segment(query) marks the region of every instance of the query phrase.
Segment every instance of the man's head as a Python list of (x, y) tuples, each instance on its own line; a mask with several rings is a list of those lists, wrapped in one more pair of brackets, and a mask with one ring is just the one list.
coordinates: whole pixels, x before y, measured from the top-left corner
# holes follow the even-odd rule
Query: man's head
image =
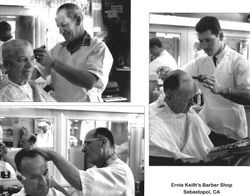
[(158, 57), (163, 50), (163, 47), (161, 41), (157, 38), (151, 38), (150, 41), (150, 50), (151, 56), (152, 54), (155, 58)]
[(25, 83), (31, 78), (34, 66), (35, 60), (33, 50), (31, 45), (28, 41), (20, 39), (14, 39), (16, 40), (11, 40), (4, 43), (2, 47), (2, 49), (3, 63), (8, 73), (8, 76), (10, 80), (15, 83), (20, 84), (18, 85)]
[(112, 135), (111, 131), (106, 128), (102, 127), (91, 130), (87, 133), (85, 139), (83, 147), (82, 152), (84, 152), (88, 162), (97, 166), (98, 167), (103, 167), (106, 163), (107, 159), (114, 153), (114, 147), (115, 147), (113, 135)]
[(12, 37), (11, 30), (11, 26), (8, 22), (4, 21), (3, 21), (1, 22), (0, 23), (0, 40), (4, 42), (5, 42), (11, 39)]
[(55, 19), (60, 32), (63, 36), (67, 42), (73, 41), (81, 36), (84, 30), (83, 25), (83, 15), (81, 9), (76, 5), (71, 3), (68, 3), (61, 5), (57, 10), (56, 18)]
[(188, 74), (181, 70), (175, 70), (168, 73), (164, 80), (164, 84), (163, 85), (165, 94), (165, 98), (166, 102), (173, 112), (178, 113), (187, 113), (192, 105), (193, 105), (193, 97), (196, 95), (197, 91), (197, 86), (192, 77), (188, 75)]
[(22, 149), (16, 154), (15, 158), (15, 162), (17, 169), (18, 172), (17, 177), (19, 181), (23, 184), (26, 194), (32, 196), (46, 196), (48, 193), (50, 185), (50, 181), (48, 175), (48, 171), (47, 162), (46, 160), (40, 152), (35, 149)]
[(201, 18), (199, 22), (196, 24), (195, 28), (198, 34), (198, 38), (200, 42), (202, 48), (208, 56), (212, 56), (218, 52), (222, 46), (223, 42), (222, 43), (223, 37), (223, 33), (219, 22), (217, 18), (212, 16), (206, 16), (202, 18)]

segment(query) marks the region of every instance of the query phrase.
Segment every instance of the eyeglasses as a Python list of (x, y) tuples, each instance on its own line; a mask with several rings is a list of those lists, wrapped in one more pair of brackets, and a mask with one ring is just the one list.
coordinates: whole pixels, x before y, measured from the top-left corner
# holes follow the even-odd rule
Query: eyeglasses
[(84, 147), (88, 146), (91, 142), (101, 140), (101, 138), (95, 138), (93, 139), (85, 140), (82, 146), (83, 147)]

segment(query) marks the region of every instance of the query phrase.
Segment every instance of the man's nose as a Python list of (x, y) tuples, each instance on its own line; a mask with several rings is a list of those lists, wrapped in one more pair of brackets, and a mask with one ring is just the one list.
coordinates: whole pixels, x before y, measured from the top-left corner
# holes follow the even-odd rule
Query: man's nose
[(47, 184), (47, 177), (42, 175), (40, 175), (38, 184), (40, 185), (44, 185)]
[(59, 27), (59, 33), (62, 34), (63, 34), (64, 30), (63, 27)]
[(201, 50), (202, 49), (206, 49), (207, 47), (207, 43), (204, 41), (200, 43)]

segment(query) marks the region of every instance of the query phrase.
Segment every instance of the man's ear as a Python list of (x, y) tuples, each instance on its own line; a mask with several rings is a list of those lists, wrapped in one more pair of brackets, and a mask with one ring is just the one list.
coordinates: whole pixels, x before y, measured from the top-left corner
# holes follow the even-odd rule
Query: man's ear
[(219, 37), (220, 41), (222, 41), (224, 37), (224, 35), (222, 31), (219, 32)]
[(105, 137), (103, 137), (102, 140), (102, 146), (106, 145), (108, 143), (108, 139)]
[(80, 16), (77, 16), (76, 19), (76, 24), (79, 26), (81, 24), (81, 20)]

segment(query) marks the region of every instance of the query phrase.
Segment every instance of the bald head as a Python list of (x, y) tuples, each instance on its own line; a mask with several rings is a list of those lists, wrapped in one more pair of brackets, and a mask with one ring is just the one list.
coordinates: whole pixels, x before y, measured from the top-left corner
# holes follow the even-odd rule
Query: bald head
[(169, 106), (174, 112), (179, 113), (184, 113), (188, 112), (191, 105), (193, 105), (193, 101), (192, 99), (196, 93), (198, 89), (196, 84), (190, 75), (189, 75), (185, 72), (181, 70), (175, 70), (168, 73), (164, 80), (164, 84), (163, 84), (166, 97), (166, 101)]

